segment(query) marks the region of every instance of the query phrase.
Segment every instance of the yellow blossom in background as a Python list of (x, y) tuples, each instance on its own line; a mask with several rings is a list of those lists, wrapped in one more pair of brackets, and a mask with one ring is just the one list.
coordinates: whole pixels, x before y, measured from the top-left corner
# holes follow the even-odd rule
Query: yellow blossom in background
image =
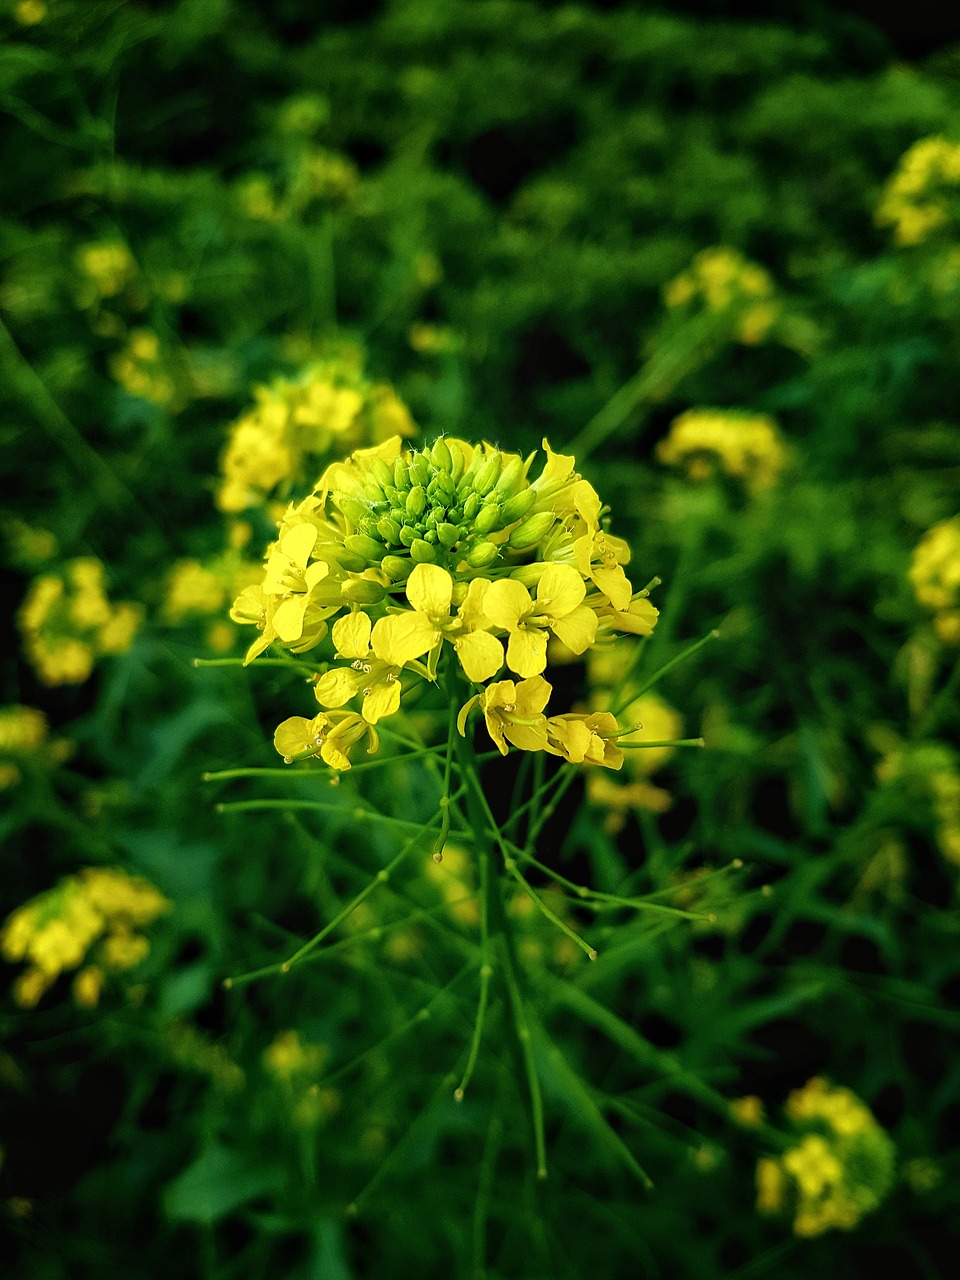
[(15, 785), (22, 779), (24, 769), (37, 768), (48, 769), (68, 758), (71, 753), (71, 744), (64, 740), (50, 737), (46, 716), (34, 707), (16, 706), (0, 707), (0, 792)]
[(359, 173), (354, 163), (346, 155), (324, 148), (309, 148), (299, 156), (286, 195), (287, 206), (292, 212), (301, 213), (314, 204), (333, 206), (349, 204), (355, 199), (359, 182)]
[(146, 305), (147, 297), (136, 261), (127, 245), (120, 241), (103, 241), (82, 245), (76, 252), (75, 263), (79, 279), (76, 292), (77, 304), (85, 309), (96, 311), (107, 301), (113, 306), (125, 306), (133, 310), (140, 310)]
[(315, 1076), (319, 1074), (327, 1057), (327, 1051), (324, 1045), (304, 1044), (298, 1031), (292, 1029), (280, 1033), (263, 1052), (263, 1063), (269, 1074), (278, 1080), (289, 1081), (299, 1076)]
[(469, 853), (459, 846), (448, 842), (444, 847), (442, 861), (427, 860), (424, 868), (426, 877), (438, 890), (451, 918), (468, 927), (477, 927), (480, 921), (480, 907), (473, 870), (473, 861)]
[(110, 603), (105, 591), (105, 572), (103, 564), (94, 558), (80, 558), (67, 562), (57, 574), (45, 574), (33, 580), (17, 617), (27, 655), (41, 680), (48, 685), (81, 683), (89, 677), (98, 658), (127, 652), (140, 626), (142, 611), (138, 605), (126, 602)]
[(960, 144), (939, 136), (922, 139), (913, 144), (902, 157), (897, 168), (884, 189), (876, 214), (878, 225), (891, 227), (896, 243), (903, 246), (917, 245), (925, 241), (938, 229), (949, 223), (960, 188)]
[(960, 515), (940, 522), (929, 529), (914, 550), (909, 571), (909, 576), (917, 601), (932, 613), (934, 629), (943, 644), (960, 645)]
[(131, 331), (123, 349), (112, 358), (110, 365), (112, 375), (121, 386), (131, 394), (161, 406), (169, 404), (175, 397), (177, 388), (169, 366), (168, 359), (162, 348), (158, 335), (149, 329), (136, 329)]
[(728, 247), (718, 246), (705, 249), (696, 255), (689, 267), (665, 286), (663, 295), (666, 306), (673, 311), (691, 311), (704, 310), (728, 316), (731, 328), (731, 336), (745, 345), (756, 345), (765, 341), (777, 320), (781, 309), (773, 280), (763, 268), (747, 259), (736, 250)]
[(934, 826), (934, 837), (943, 857), (956, 866), (960, 866), (960, 759), (950, 747), (938, 742), (925, 742), (914, 745), (902, 744), (895, 740), (877, 765), (876, 772), (879, 781), (890, 786), (905, 785), (911, 798), (918, 793), (930, 804)]
[(895, 1150), (892, 1142), (863, 1102), (850, 1091), (816, 1077), (789, 1095), (784, 1110), (796, 1133), (798, 1140), (779, 1156), (759, 1159), (756, 1172), (758, 1211), (765, 1214), (788, 1214), (792, 1218), (794, 1234), (810, 1238), (832, 1229), (850, 1229), (882, 1203), (893, 1186)]
[(59, 548), (58, 540), (51, 531), (31, 525), (15, 517), (8, 517), (2, 521), (2, 532), (12, 560), (19, 566), (34, 571), (42, 565), (56, 556)]
[(13, 10), (15, 20), (23, 26), (33, 26), (42, 23), (47, 15), (47, 6), (43, 0), (16, 0)]
[(657, 445), (656, 456), (660, 462), (683, 471), (690, 480), (701, 481), (718, 472), (742, 483), (746, 490), (752, 493), (774, 486), (786, 464), (787, 457), (785, 445), (774, 420), (768, 416), (715, 409), (691, 409), (674, 419), (667, 436)]
[(105, 971), (132, 969), (149, 952), (149, 940), (140, 931), (170, 909), (171, 903), (148, 881), (113, 868), (87, 868), (19, 907), (7, 919), (0, 933), (0, 952), (6, 961), (28, 965), (14, 983), (14, 999), (24, 1007), (33, 1007), (64, 971), (79, 970), (74, 980), (74, 998), (80, 1006), (91, 1007), (98, 1001)]
[(217, 493), (217, 506), (226, 513), (239, 513), (262, 504), (273, 495), (288, 496), (291, 491), (311, 483), (324, 464), (364, 444), (375, 444), (394, 435), (411, 436), (417, 430), (406, 408), (388, 385), (369, 382), (363, 375), (358, 360), (343, 356), (311, 365), (296, 379), (281, 379), (255, 389), (255, 405), (232, 424), (221, 464), (221, 477)]
[[(682, 735), (683, 723), (681, 715), (655, 692), (631, 698), (629, 682), (624, 686), (622, 680), (624, 673), (631, 671), (635, 654), (630, 641), (620, 641), (616, 644), (590, 652), (588, 663), (591, 705), (605, 710), (612, 705), (619, 707), (619, 719), (627, 726), (642, 726), (641, 730), (630, 734), (625, 740), (629, 743), (655, 742), (668, 744)], [(587, 780), (587, 797), (591, 803), (606, 811), (605, 828), (612, 833), (621, 830), (631, 810), (645, 810), (656, 813), (665, 812), (673, 801), (669, 793), (651, 781), (652, 776), (674, 756), (675, 747), (663, 746), (623, 750), (624, 766), (621, 775), (614, 779), (607, 774), (589, 773)]]
[[(547, 717), (549, 641), (579, 655), (619, 633), (650, 634), (658, 613), (625, 575), (630, 549), (607, 531), (602, 503), (590, 484), (575, 472), (573, 457), (557, 454), (544, 442), (545, 459), (536, 478), (530, 477), (534, 459), (504, 453), (493, 446), (442, 437), (426, 450), (405, 449), (398, 435), (328, 466), (310, 497), (288, 507), (266, 556), (262, 581), (239, 594), (230, 613), (235, 621), (255, 625), (260, 633), (246, 654), (249, 663), (273, 643), (307, 654), (330, 635), (339, 660), (317, 677), (313, 688), (324, 713), (313, 719), (293, 716), (277, 729), (276, 747), (288, 761), (316, 754), (335, 767), (348, 767), (347, 751), (380, 719), (396, 714), (410, 681), (436, 682), (444, 661), (452, 677), (480, 689), (466, 698), (457, 720), (463, 735), (471, 712), (478, 709), (497, 748), (542, 751), (616, 770), (622, 763), (616, 718), (600, 711)], [(352, 701), (359, 713), (335, 712)]]

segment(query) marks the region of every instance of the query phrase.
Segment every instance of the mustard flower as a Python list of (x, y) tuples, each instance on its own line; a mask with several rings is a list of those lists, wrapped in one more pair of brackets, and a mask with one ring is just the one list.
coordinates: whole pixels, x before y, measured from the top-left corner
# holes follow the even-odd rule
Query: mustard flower
[(939, 136), (919, 139), (905, 152), (883, 191), (876, 215), (878, 225), (892, 227), (895, 242), (902, 246), (919, 245), (949, 221), (951, 202), (960, 186), (960, 144)]
[[(555, 453), (544, 441), (545, 462), (532, 477), (533, 459), (447, 437), (424, 449), (405, 449), (399, 435), (327, 466), (310, 496), (288, 507), (266, 557), (262, 582), (240, 594), (230, 614), (234, 620), (253, 624), (261, 631), (246, 655), (251, 662), (272, 643), (305, 654), (316, 648), (332, 626), (332, 642), (339, 659), (315, 680), (316, 700), (327, 709), (359, 704), (357, 719), (370, 726), (399, 711), (404, 684), (455, 678), (483, 688), (467, 705), (480, 705), (499, 749), (543, 750), (617, 768), (616, 727), (559, 718), (549, 735), (544, 711), (551, 687), (542, 676), (549, 663), (548, 643), (579, 656), (615, 633), (649, 634), (658, 614), (642, 592), (635, 592), (623, 568), (630, 561), (626, 544), (608, 532), (599, 495), (575, 470), (573, 457)], [(314, 722), (294, 716), (297, 730), (285, 729), (277, 744), (285, 758), (313, 754), (330, 763), (327, 724), (320, 718), (321, 743), (311, 743)], [(505, 666), (521, 681), (497, 680)]]
[(934, 628), (939, 639), (946, 645), (960, 644), (960, 515), (938, 523), (928, 530), (914, 550), (909, 571), (909, 576), (917, 601), (932, 613)]
[(692, 409), (674, 419), (667, 436), (657, 446), (656, 455), (663, 464), (683, 470), (689, 480), (702, 481), (719, 472), (741, 483), (748, 492), (755, 493), (774, 486), (786, 464), (786, 450), (774, 420), (769, 416), (714, 409)]

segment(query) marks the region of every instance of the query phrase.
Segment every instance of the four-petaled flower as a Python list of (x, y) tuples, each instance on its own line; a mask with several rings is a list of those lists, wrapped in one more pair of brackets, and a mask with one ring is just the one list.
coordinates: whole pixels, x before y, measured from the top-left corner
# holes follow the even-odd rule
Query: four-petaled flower
[(348, 752), (366, 735), (368, 755), (374, 753), (379, 749), (379, 738), (372, 726), (355, 712), (335, 712), (319, 713), (313, 720), (298, 716), (288, 718), (277, 727), (274, 737), (275, 748), (287, 762), (319, 755), (323, 761), (333, 768), (343, 771), (352, 767)]
[(400, 666), (390, 664), (370, 655), (371, 621), (365, 613), (357, 611), (343, 617), (334, 624), (332, 636), (335, 647), (342, 658), (353, 659), (351, 667), (333, 667), (321, 677), (314, 688), (317, 701), (324, 707), (340, 707), (362, 691), (361, 713), (368, 724), (376, 724), (382, 717), (394, 714), (399, 708), (401, 695)]
[(480, 707), (484, 715), (487, 729), (501, 754), (508, 755), (508, 743), (522, 750), (535, 751), (548, 749), (547, 720), (543, 713), (552, 691), (548, 682), (540, 674), (517, 683), (511, 680), (495, 682), (467, 701), (459, 712), (457, 723), (461, 736), (465, 735), (467, 718), (474, 707)]
[(553, 754), (559, 754), (572, 763), (592, 763), (618, 771), (623, 765), (623, 753), (614, 740), (619, 730), (616, 717), (607, 712), (596, 712), (588, 715), (570, 713), (551, 717), (547, 720), (548, 750)]
[(518, 675), (527, 678), (539, 675), (547, 665), (547, 639), (550, 630), (575, 654), (583, 653), (594, 641), (597, 628), (597, 615), (582, 603), (587, 592), (582, 578), (572, 566), (551, 563), (540, 577), (534, 601), (523, 584), (511, 579), (502, 579), (490, 584), (484, 599), (484, 609), (492, 623), (508, 632), (507, 665)]

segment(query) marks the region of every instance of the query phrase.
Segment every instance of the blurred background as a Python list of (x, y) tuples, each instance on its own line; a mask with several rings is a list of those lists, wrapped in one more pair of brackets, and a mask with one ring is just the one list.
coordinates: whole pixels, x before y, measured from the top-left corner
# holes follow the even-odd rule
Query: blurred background
[[(958, 1241), (960, 682), (960, 21), (945, 5), (915, 4), (882, 27), (871, 4), (549, 3), (530, 0), (141, 0), (2, 0), (0, 59), (0, 441), (2, 580), (11, 620), (0, 685), (0, 1029), (0, 1255), (16, 1280), (173, 1274), (207, 1279), (396, 1277), (869, 1276), (883, 1262), (905, 1280), (951, 1274)], [(666, 908), (594, 917), (560, 894), (555, 909), (597, 942), (592, 966), (546, 921), (514, 905), (546, 1104), (550, 1178), (536, 1181), (525, 1093), (494, 1024), (466, 1100), (451, 1097), (474, 1018), (477, 913), (470, 851), (419, 861), (350, 916), (316, 964), (224, 991), (223, 979), (276, 963), (331, 919), (396, 851), (390, 825), (356, 818), (371, 806), (422, 822), (436, 808), (437, 782), (423, 764), (385, 749), (384, 766), (332, 786), (316, 773), (203, 780), (206, 772), (278, 766), (272, 728), (313, 701), (295, 669), (239, 663), (256, 633), (228, 619), (289, 499), (303, 497), (328, 461), (399, 432), (415, 444), (447, 433), (527, 454), (545, 438), (596, 485), (661, 613), (632, 690), (651, 741), (704, 736), (705, 749), (636, 751), (622, 775), (577, 780), (542, 835), (538, 855), (575, 882), (651, 895)], [(633, 654), (557, 668), (566, 704), (600, 706)], [(218, 803), (320, 796), (324, 812), (217, 810)], [(640, 697), (644, 681), (716, 627), (721, 633)], [(515, 779), (511, 761), (488, 775), (494, 805), (506, 813)]]

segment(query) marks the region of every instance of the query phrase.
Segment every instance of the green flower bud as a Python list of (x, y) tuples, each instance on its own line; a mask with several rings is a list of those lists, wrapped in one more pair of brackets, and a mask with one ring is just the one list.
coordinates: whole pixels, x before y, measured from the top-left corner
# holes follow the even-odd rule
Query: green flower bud
[(381, 488), (392, 484), (394, 476), (392, 468), (390, 468), (382, 458), (373, 458), (369, 463), (369, 468), (368, 473)]
[(463, 516), (468, 520), (474, 520), (481, 507), (482, 501), (478, 494), (471, 492), (466, 498), (463, 504)]
[(473, 489), (482, 496), (486, 496), (495, 485), (501, 473), (502, 457), (499, 451), (494, 451), (482, 464), (473, 482)]
[(381, 562), (381, 568), (393, 582), (403, 582), (411, 575), (415, 563), (411, 559), (394, 555), (386, 555)]
[(408, 463), (404, 457), (401, 455), (396, 458), (394, 463), (393, 474), (393, 484), (397, 490), (405, 490), (408, 485)]
[(464, 514), (463, 509), (459, 506), (454, 506), (447, 509), (447, 520), (451, 523), (459, 525), (464, 518)]
[(434, 547), (428, 542), (423, 539), (418, 538), (413, 541), (410, 548), (411, 557), (417, 563), (435, 563), (437, 559), (437, 553)]
[(432, 472), (429, 462), (422, 454), (417, 454), (409, 464), (409, 484), (418, 485), (425, 488), (431, 478)]
[(409, 548), (415, 539), (419, 536), (417, 530), (413, 527), (407, 524), (403, 524), (400, 529), (399, 535), (401, 543)]
[(524, 586), (531, 590), (536, 588), (543, 574), (549, 566), (547, 562), (537, 562), (529, 565), (519, 566), (510, 573), (510, 578), (518, 581)]
[(369, 515), (369, 506), (355, 498), (341, 497), (337, 499), (337, 504), (347, 520), (356, 527), (364, 519)]
[(438, 542), (438, 535), (435, 528), (430, 528), (425, 531), (422, 538), (431, 545), (436, 545)]
[(415, 518), (422, 514), (426, 506), (426, 494), (423, 487), (418, 484), (411, 488), (406, 498), (405, 508), (408, 517)]
[(385, 588), (380, 584), (365, 578), (356, 578), (345, 581), (341, 587), (341, 597), (346, 601), (356, 604), (367, 605), (379, 603), (383, 600), (386, 594)]
[(400, 532), (400, 525), (394, 520), (389, 517), (382, 517), (377, 524), (377, 529), (378, 533), (384, 542), (389, 545), (395, 545), (399, 542)]
[(327, 552), (343, 569), (349, 572), (360, 572), (368, 567), (368, 558), (350, 551), (343, 545)]
[(466, 462), (465, 456), (459, 444), (455, 443), (451, 446), (448, 446), (452, 461), (450, 471), (451, 479), (456, 486), (462, 477), (465, 468)]
[(350, 551), (368, 561), (379, 561), (383, 556), (385, 549), (381, 543), (363, 534), (348, 535), (344, 540), (344, 546)]
[(496, 485), (496, 489), (501, 501), (505, 501), (517, 493), (524, 478), (524, 464), (521, 458), (517, 457), (512, 459), (503, 470)]
[(446, 522), (442, 522), (437, 527), (437, 531), (440, 543), (448, 550), (456, 544), (460, 537), (460, 530), (456, 525)]
[(554, 512), (541, 512), (530, 516), (514, 529), (508, 540), (508, 545), (513, 549), (521, 549), (534, 546), (544, 538), (554, 524), (556, 518)]
[(466, 469), (458, 485), (457, 493), (461, 499), (465, 498), (467, 494), (473, 491), (474, 483), (476, 477), (483, 462), (483, 457), (478, 449), (474, 454), (469, 466)]
[(488, 502), (482, 508), (474, 521), (473, 528), (475, 533), (482, 536), (487, 534), (500, 527), (501, 523), (501, 513), (499, 504), (495, 502)]
[(483, 542), (476, 545), (465, 558), (468, 565), (474, 568), (482, 569), (488, 567), (494, 563), (499, 556), (499, 548), (493, 542)]
[(432, 460), (434, 464), (440, 471), (449, 472), (452, 460), (451, 453), (442, 436), (433, 443), (431, 454)]
[(505, 503), (501, 511), (502, 527), (511, 524), (525, 516), (533, 505), (536, 499), (536, 492), (529, 488), (516, 494)]

